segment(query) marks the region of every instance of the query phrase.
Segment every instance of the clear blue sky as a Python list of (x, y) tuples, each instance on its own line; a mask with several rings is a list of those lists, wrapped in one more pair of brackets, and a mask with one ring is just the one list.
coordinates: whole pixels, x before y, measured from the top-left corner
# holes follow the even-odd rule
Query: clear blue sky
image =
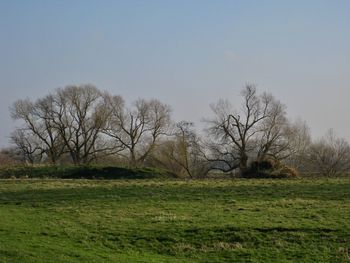
[(122, 95), (129, 102), (139, 97), (148, 98), (158, 98), (172, 106), (176, 120), (186, 119), (200, 123), (201, 118), (210, 114), (209, 104), (215, 102), (220, 98), (228, 98), (234, 103), (238, 103), (238, 94), (245, 82), (257, 83), (259, 90), (271, 92), (287, 106), (290, 117), (301, 117), (307, 121), (315, 136), (321, 135), (332, 126), (338, 134), (350, 139), (350, 0), (271, 1), (197, 0), (127, 0), (121, 1), (55, 0), (0, 0), (0, 146), (7, 146), (9, 134), (15, 124), (10, 120), (8, 108), (15, 100), (28, 97), (34, 99), (45, 95), (53, 89), (70, 84), (92, 83), (103, 90)]

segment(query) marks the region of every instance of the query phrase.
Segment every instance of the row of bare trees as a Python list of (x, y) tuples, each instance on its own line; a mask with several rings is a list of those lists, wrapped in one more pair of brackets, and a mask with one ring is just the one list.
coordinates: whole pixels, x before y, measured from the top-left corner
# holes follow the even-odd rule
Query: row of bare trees
[(22, 127), (17, 129), (12, 135), (12, 141), (23, 153), (30, 163), (44, 160), (55, 165), (63, 156), (68, 157), (75, 164), (86, 164), (104, 156), (115, 154), (126, 157), (127, 153), (131, 165), (135, 166), (143, 161), (148, 156), (168, 127), (170, 119), (170, 107), (156, 100), (138, 100), (133, 103), (132, 107), (128, 108), (120, 96), (115, 96), (99, 91), (96, 87), (89, 85), (69, 86), (63, 89), (58, 89), (54, 92), (34, 102), (27, 99), (16, 101), (11, 109), (11, 114), (14, 119), (22, 121)]
[(191, 178), (204, 176), (211, 170), (220, 170), (226, 172), (238, 171), (243, 174), (248, 168), (250, 162), (270, 158), (282, 161), (302, 170), (320, 172), (325, 175), (334, 175), (341, 172), (348, 172), (350, 168), (350, 146), (346, 140), (337, 138), (332, 132), (320, 140), (312, 142), (307, 125), (302, 120), (290, 121), (286, 113), (286, 106), (268, 93), (258, 94), (254, 85), (246, 85), (241, 94), (242, 104), (235, 108), (225, 99), (211, 105), (213, 116), (205, 120), (207, 128), (201, 133), (196, 132), (193, 123), (185, 121), (173, 123), (169, 106), (155, 99), (151, 100), (138, 99), (128, 107), (122, 97), (103, 92), (91, 85), (63, 87), (34, 102), (28, 99), (16, 101), (10, 109), (12, 118), (20, 121), (21, 126), (12, 133), (11, 140), (28, 164), (44, 162), (55, 164), (66, 162), (77, 164), (85, 164), (97, 162), (113, 157), (114, 162), (126, 164), (132, 167), (147, 165), (161, 167)]

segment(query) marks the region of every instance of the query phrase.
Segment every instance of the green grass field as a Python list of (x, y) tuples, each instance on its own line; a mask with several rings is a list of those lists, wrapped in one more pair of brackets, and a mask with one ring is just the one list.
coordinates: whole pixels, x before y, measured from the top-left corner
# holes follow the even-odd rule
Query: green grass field
[(0, 262), (350, 262), (350, 179), (284, 180), (213, 180), (195, 181), (157, 180), (116, 180), (112, 181), (92, 180), (0, 180)]

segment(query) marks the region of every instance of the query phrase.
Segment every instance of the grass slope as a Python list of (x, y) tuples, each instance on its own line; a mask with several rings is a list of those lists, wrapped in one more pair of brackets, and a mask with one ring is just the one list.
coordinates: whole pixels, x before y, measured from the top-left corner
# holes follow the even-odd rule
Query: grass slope
[(319, 179), (314, 181), (310, 180), (247, 180), (199, 181), (121, 180), (115, 181), (87, 180), (0, 180), (0, 262), (349, 262), (350, 210), (350, 179)]

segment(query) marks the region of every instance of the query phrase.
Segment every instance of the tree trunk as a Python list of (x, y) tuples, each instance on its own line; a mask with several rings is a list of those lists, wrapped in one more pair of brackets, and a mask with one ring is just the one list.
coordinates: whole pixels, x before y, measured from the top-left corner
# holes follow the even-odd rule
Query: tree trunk
[(243, 175), (244, 175), (245, 171), (246, 172), (248, 168), (248, 157), (244, 152), (241, 156), (239, 166), (240, 174)]
[(135, 168), (137, 167), (137, 163), (135, 153), (133, 149), (131, 150), (130, 151), (130, 160), (129, 164), (131, 168)]

